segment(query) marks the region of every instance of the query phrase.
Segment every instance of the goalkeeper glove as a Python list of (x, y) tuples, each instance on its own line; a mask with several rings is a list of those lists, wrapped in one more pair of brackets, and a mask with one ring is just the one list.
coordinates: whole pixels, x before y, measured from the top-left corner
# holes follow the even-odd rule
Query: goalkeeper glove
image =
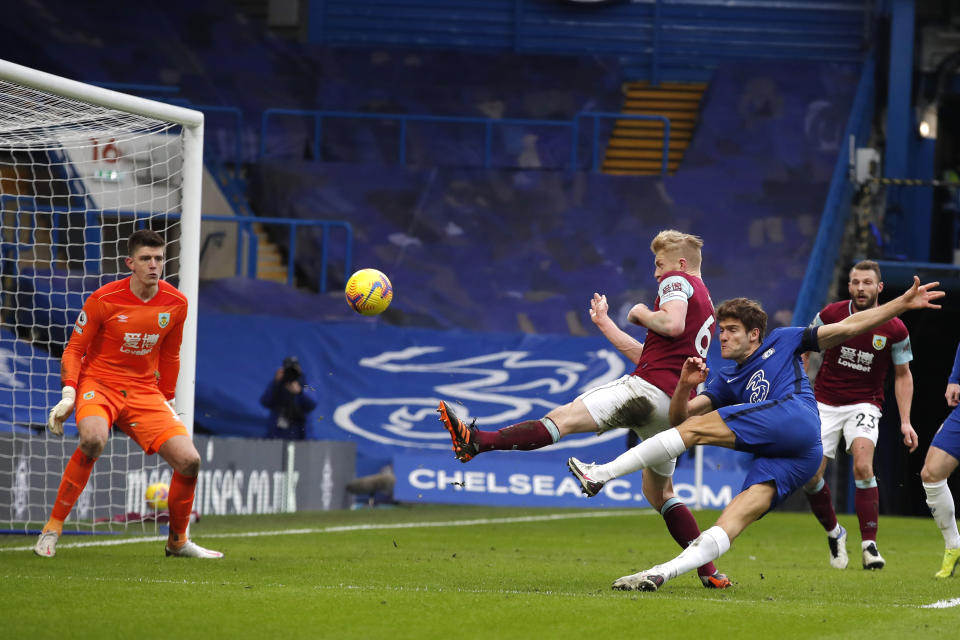
[(51, 410), (48, 417), (47, 425), (51, 433), (58, 436), (63, 436), (63, 424), (73, 411), (76, 397), (76, 388), (69, 386), (62, 387), (62, 398)]

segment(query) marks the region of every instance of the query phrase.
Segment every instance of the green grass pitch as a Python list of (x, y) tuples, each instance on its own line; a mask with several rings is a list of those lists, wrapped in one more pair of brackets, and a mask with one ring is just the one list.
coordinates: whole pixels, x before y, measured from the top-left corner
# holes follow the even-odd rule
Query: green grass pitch
[[(934, 580), (942, 555), (942, 540), (932, 519), (882, 517), (878, 545), (888, 564), (881, 572), (860, 569), (858, 528), (854, 516), (840, 516), (850, 533), (851, 566), (842, 572), (829, 567), (823, 530), (809, 513), (772, 513), (748, 529), (717, 564), (735, 583), (726, 592), (702, 589), (694, 573), (679, 577), (656, 593), (612, 592), (611, 581), (675, 556), (678, 551), (659, 516), (651, 511), (590, 511), (431, 506), (404, 506), (353, 511), (249, 517), (205, 517), (191, 529), (194, 540), (227, 554), (223, 561), (165, 559), (159, 537), (66, 536), (53, 560), (32, 555), (33, 536), (0, 536), (0, 638), (105, 638), (335, 638), (436, 639), (497, 638), (563, 638), (585, 633), (588, 638), (858, 638), (951, 637), (960, 624), (960, 606), (944, 607), (960, 597), (960, 578)], [(697, 512), (702, 527), (711, 525), (718, 512)]]

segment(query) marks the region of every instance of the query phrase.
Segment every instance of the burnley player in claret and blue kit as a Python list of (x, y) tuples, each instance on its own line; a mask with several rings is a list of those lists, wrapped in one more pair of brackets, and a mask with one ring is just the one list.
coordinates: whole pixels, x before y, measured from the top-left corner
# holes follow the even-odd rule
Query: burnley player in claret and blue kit
[(837, 323), (807, 328), (793, 327), (776, 329), (764, 340), (767, 316), (757, 302), (743, 298), (727, 301), (717, 308), (718, 337), (723, 358), (736, 361), (711, 379), (702, 393), (689, 400), (689, 393), (708, 378), (705, 360), (696, 356), (686, 361), (670, 405), (670, 421), (678, 426), (651, 437), (607, 464), (586, 464), (572, 457), (567, 464), (587, 495), (595, 495), (608, 480), (676, 458), (691, 446), (709, 444), (748, 452), (754, 454), (742, 489), (724, 509), (716, 523), (674, 559), (644, 571), (616, 579), (614, 589), (657, 591), (665, 582), (724, 554), (738, 534), (814, 476), (821, 460), (820, 421), (813, 393), (803, 368), (802, 355), (805, 351), (829, 349), (910, 309), (939, 308), (934, 302), (945, 294), (932, 289), (940, 283), (921, 284), (915, 276), (913, 286), (901, 296), (881, 306), (852, 315)]
[[(834, 459), (842, 435), (848, 453), (852, 454), (855, 485), (855, 505), (861, 536), (862, 565), (864, 569), (882, 569), (886, 562), (877, 549), (879, 497), (873, 462), (884, 398), (884, 382), (892, 364), (894, 371), (894, 388), (904, 445), (912, 452), (918, 447), (918, 437), (910, 422), (913, 390), (913, 380), (909, 364), (913, 357), (907, 328), (899, 318), (893, 318), (867, 332), (824, 351), (822, 363), (814, 379), (814, 390), (821, 419), (821, 436), (825, 456), (816, 474), (804, 487), (812, 511), (827, 532), (831, 566), (840, 569), (847, 567), (846, 529), (838, 523), (829, 488), (823, 478), (828, 459)], [(865, 260), (854, 265), (849, 274), (848, 287), (851, 299), (829, 304), (817, 314), (813, 324), (820, 325), (838, 322), (851, 315), (877, 306), (879, 293), (883, 290), (879, 264)], [(807, 368), (808, 374), (816, 367), (817, 356), (812, 356)]]

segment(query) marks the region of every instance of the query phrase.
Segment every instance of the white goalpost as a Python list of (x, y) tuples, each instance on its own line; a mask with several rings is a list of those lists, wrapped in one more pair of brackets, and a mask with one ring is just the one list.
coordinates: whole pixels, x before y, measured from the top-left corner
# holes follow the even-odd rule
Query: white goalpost
[[(176, 399), (178, 412), (192, 435), (193, 426), (199, 272), (203, 129), (203, 113), (77, 82), (0, 60), (0, 280), (0, 531), (19, 532), (37, 530), (48, 517), (66, 461), (78, 444), (74, 417), (67, 421), (65, 438), (54, 437), (45, 431), (46, 413), (60, 398), (60, 357), (82, 303), (96, 288), (128, 273), (124, 264), (127, 237), (136, 229), (146, 227), (159, 231), (167, 241), (164, 277), (184, 293), (190, 304), (184, 331)], [(132, 514), (150, 515), (144, 500), (144, 488), (153, 481), (169, 481), (170, 469), (156, 456), (147, 458), (127, 436), (114, 429), (86, 489), (67, 520), (65, 530), (85, 532), (128, 526), (130, 522), (144, 522)]]

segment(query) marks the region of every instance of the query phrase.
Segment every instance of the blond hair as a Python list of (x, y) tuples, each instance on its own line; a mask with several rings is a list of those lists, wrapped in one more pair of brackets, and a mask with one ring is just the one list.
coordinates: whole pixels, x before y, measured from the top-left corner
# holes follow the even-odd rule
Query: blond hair
[(686, 259), (691, 268), (699, 269), (702, 261), (701, 250), (704, 241), (697, 236), (670, 229), (661, 231), (652, 241), (650, 246), (651, 250), (655, 255), (663, 251), (679, 250), (681, 256)]

